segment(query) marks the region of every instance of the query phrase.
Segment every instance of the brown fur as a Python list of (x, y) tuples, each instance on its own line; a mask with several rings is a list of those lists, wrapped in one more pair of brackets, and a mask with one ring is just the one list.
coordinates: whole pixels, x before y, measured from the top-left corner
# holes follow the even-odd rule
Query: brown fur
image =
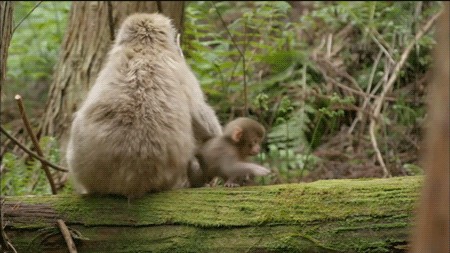
[(197, 140), (201, 142), (222, 133), (221, 127), (215, 113), (206, 103), (198, 81), (184, 60), (175, 41), (176, 31), (168, 18), (160, 14), (133, 14), (124, 21), (106, 62), (95, 83), (73, 119), (67, 155), (68, 165), (78, 191), (82, 193), (116, 194), (132, 197), (138, 197), (150, 191), (159, 191), (182, 187), (187, 179), (186, 172), (189, 160), (193, 157)]
[(197, 155), (198, 163), (192, 162), (189, 171), (189, 178), (193, 187), (197, 187), (202, 186), (206, 183), (210, 182), (216, 176), (223, 178), (225, 181), (225, 186), (231, 187), (240, 186), (239, 182), (243, 181), (246, 177), (256, 175), (261, 176), (269, 174), (269, 170), (259, 165), (245, 161), (248, 157), (256, 155), (260, 149), (260, 143), (264, 137), (265, 131), (264, 127), (256, 121), (249, 118), (240, 117), (232, 121), (225, 126), (223, 135), (211, 139), (204, 144), (199, 150)]

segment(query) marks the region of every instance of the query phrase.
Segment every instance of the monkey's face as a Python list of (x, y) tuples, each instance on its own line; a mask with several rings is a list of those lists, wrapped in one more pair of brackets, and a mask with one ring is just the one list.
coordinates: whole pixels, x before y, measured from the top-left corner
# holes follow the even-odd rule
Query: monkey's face
[(260, 152), (261, 148), (261, 144), (262, 138), (258, 136), (254, 135), (249, 135), (251, 136), (243, 136), (243, 137), (240, 144), (242, 152), (247, 156), (254, 156), (258, 154)]
[(234, 145), (238, 148), (240, 157), (243, 158), (256, 155), (260, 152), (261, 147), (260, 145), (265, 135), (265, 129), (261, 124), (254, 120), (247, 118), (240, 117), (234, 120), (227, 124), (224, 129), (224, 135), (229, 137), (232, 141)]

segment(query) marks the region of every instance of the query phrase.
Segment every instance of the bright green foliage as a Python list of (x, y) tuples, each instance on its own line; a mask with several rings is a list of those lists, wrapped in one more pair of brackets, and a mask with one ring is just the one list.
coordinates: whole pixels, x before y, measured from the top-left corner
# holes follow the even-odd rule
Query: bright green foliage
[[(41, 163), (37, 160), (32, 159), (27, 162), (23, 159), (9, 152), (7, 152), (3, 157), (2, 162), (3, 170), (1, 180), (1, 186), (2, 194), (10, 196), (13, 195), (20, 195), (51, 194), (51, 189), (46, 177), (45, 173), (41, 167)], [(60, 154), (57, 143), (54, 137), (46, 137), (41, 137), (40, 145), (47, 160), (53, 163), (57, 163), (60, 159)]]
[[(295, 33), (290, 22), (283, 22), (282, 19), (286, 19), (290, 5), (285, 2), (239, 2), (234, 3), (225, 1), (216, 3), (200, 1), (190, 3), (186, 9), (185, 32), (185, 42), (183, 46), (189, 62), (194, 70), (199, 76), (203, 89), (208, 95), (212, 103), (219, 103), (221, 109), (226, 110), (232, 105), (242, 106), (243, 97), (235, 94), (242, 94), (244, 75), (249, 86), (257, 88), (256, 72), (264, 65), (276, 65), (273, 75), (279, 73), (287, 69), (295, 59), (296, 54), (289, 50), (295, 45), (294, 40)], [(260, 92), (254, 92), (249, 96), (249, 101), (255, 98)], [(232, 20), (226, 17), (236, 13), (238, 17)], [(245, 72), (244, 74), (243, 57), (245, 57)], [(224, 20), (227, 30), (220, 18)], [(230, 101), (231, 96), (235, 97)], [(220, 101), (226, 102), (224, 105)]]
[[(288, 17), (292, 7), (286, 2), (257, 1), (253, 2), (201, 2), (192, 2), (187, 6), (185, 29), (186, 38), (183, 46), (188, 60), (201, 81), (203, 90), (207, 93), (210, 102), (215, 106), (222, 121), (242, 114), (244, 99), (244, 85), (248, 86), (249, 113), (265, 125), (269, 132), (266, 144), (266, 153), (260, 156), (260, 161), (275, 166), (279, 172), (294, 167), (291, 163), (303, 160), (297, 156), (311, 158), (310, 152), (322, 144), (324, 137), (332, 136), (340, 131), (342, 126), (350, 126), (354, 120), (356, 113), (348, 108), (360, 108), (364, 101), (364, 97), (342, 91), (337, 86), (330, 89), (329, 84), (318, 65), (311, 57), (313, 50), (322, 53), (326, 51), (326, 40), (332, 35), (332, 49), (343, 45), (330, 61), (342, 62), (342, 67), (336, 67), (337, 72), (346, 71), (352, 80), (345, 78), (336, 79), (344, 86), (378, 95), (383, 88), (379, 85), (385, 77), (385, 72), (393, 69), (392, 62), (398, 62), (405, 48), (412, 40), (421, 26), (440, 9), (440, 2), (315, 2), (311, 12), (300, 16), (298, 21)], [(414, 135), (425, 116), (425, 109), (422, 102), (422, 96), (416, 95), (413, 103), (411, 94), (403, 93), (402, 89), (422, 78), (431, 63), (430, 51), (434, 43), (433, 33), (428, 33), (417, 42), (414, 51), (409, 57), (394, 86), (394, 105), (383, 107), (382, 117), (385, 130), (389, 135), (381, 146), (383, 154), (403, 146), (404, 132)], [(375, 59), (380, 52), (380, 44), (384, 47), (392, 61), (388, 61), (385, 52), (381, 55), (379, 63), (374, 67)], [(341, 38), (337, 35), (349, 25), (351, 33)], [(367, 125), (356, 125), (366, 134)], [(395, 132), (385, 128), (401, 126)], [(289, 104), (287, 111), (285, 105), (288, 100)], [(325, 44), (317, 51), (321, 43)], [(371, 106), (364, 108), (369, 111)]]
[[(7, 73), (8, 83), (5, 87), (5, 94), (12, 94), (31, 90), (34, 94), (37, 84), (41, 85), (47, 83), (51, 78), (54, 66), (58, 58), (58, 54), (67, 23), (71, 2), (60, 2), (44, 1), (36, 8), (31, 13), (27, 18), (26, 16), (39, 1), (19, 1), (14, 4), (13, 23), (13, 27), (14, 31), (9, 49), (7, 63), (8, 68)], [(45, 97), (40, 97), (41, 101), (45, 103)], [(42, 91), (46, 88), (38, 88)], [(19, 25), (22, 19), (24, 21)]]

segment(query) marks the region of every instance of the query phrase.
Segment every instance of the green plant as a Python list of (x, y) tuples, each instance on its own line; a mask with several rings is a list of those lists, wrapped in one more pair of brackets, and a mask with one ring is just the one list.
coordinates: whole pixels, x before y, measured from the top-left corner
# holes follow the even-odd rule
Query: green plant
[[(36, 160), (25, 161), (23, 158), (17, 156), (10, 152), (6, 152), (3, 157), (2, 162), (3, 172), (2, 170), (1, 185), (2, 193), (9, 196), (14, 195), (48, 194), (51, 194), (51, 190), (44, 172), (41, 167), (41, 163)], [(40, 145), (42, 148), (45, 156), (51, 163), (58, 163), (60, 158), (60, 153), (55, 138), (46, 136), (41, 138)]]
[[(231, 104), (235, 107), (242, 106), (243, 100), (244, 82), (249, 87), (248, 101), (252, 100), (262, 91), (258, 85), (258, 70), (264, 65), (271, 66), (274, 74), (278, 73), (289, 67), (296, 58), (290, 50), (295, 46), (294, 40), (295, 32), (290, 28), (293, 24), (289, 22), (285, 22), (290, 5), (286, 2), (238, 2), (234, 3), (225, 1), (214, 4), (211, 2), (200, 1), (190, 3), (186, 9), (185, 34), (187, 38), (183, 46), (188, 61), (199, 76), (203, 89), (213, 103), (223, 107), (221, 111), (226, 111)], [(240, 14), (232, 22), (226, 23), (227, 16), (236, 12)], [(284, 64), (273, 64), (274, 59)]]
[[(58, 54), (67, 22), (67, 17), (71, 3), (70, 1), (62, 2), (42, 2), (32, 11), (33, 7), (39, 3), (39, 1), (19, 1), (15, 3), (13, 16), (14, 20), (13, 26), (14, 30), (8, 52), (7, 67), (8, 65), (7, 77), (8, 83), (5, 87), (5, 94), (23, 93), (25, 90), (34, 89), (36, 85), (49, 82), (52, 75), (54, 66), (58, 58)], [(38, 98), (45, 102), (45, 96)], [(27, 17), (28, 12), (32, 13)]]

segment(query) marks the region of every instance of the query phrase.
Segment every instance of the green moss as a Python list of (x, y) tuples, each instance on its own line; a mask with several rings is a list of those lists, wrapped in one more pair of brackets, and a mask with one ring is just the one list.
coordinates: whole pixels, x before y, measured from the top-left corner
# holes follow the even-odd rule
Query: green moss
[[(329, 180), (310, 183), (233, 188), (213, 188), (185, 189), (149, 195), (141, 199), (134, 200), (129, 204), (127, 198), (110, 196), (100, 197), (83, 197), (73, 194), (52, 196), (8, 197), (6, 201), (46, 205), (62, 216), (68, 225), (79, 229), (91, 241), (83, 241), (83, 246), (89, 252), (105, 252), (109, 249), (122, 249), (129, 252), (137, 252), (151, 249), (155, 252), (172, 252), (175, 248), (179, 252), (241, 252), (244, 247), (249, 252), (302, 252), (306, 249), (313, 249), (317, 252), (382, 252), (396, 242), (401, 242), (406, 240), (413, 209), (420, 189), (422, 176), (385, 179), (345, 180)], [(15, 223), (14, 229), (55, 226), (53, 224), (45, 224), (46, 220), (37, 220), (25, 224)], [(139, 247), (134, 251), (132, 245)]]
[(155, 194), (133, 201), (129, 205), (127, 199), (122, 197), (92, 197), (80, 196), (72, 194), (68, 195), (29, 197), (11, 197), (11, 199), (33, 204), (49, 205), (68, 219), (76, 223), (87, 225), (139, 225), (183, 224), (204, 227), (270, 225), (289, 223), (301, 224), (307, 222), (342, 219), (356, 213), (360, 216), (388, 216), (397, 215), (401, 212), (412, 210), (414, 203), (419, 191), (421, 177), (407, 177), (402, 178), (362, 180), (328, 180), (305, 184), (296, 184), (253, 187), (243, 187), (235, 189), (225, 188), (216, 188), (186, 189)]

